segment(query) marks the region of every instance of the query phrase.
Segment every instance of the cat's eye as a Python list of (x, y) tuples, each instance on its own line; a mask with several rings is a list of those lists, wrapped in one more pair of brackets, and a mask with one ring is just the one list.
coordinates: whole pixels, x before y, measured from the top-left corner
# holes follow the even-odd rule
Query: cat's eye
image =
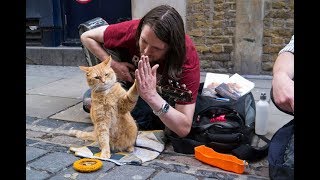
[(105, 76), (109, 76), (108, 72), (107, 74), (106, 72)]
[(97, 77), (93, 77), (96, 79), (100, 79), (100, 76), (95, 76)]

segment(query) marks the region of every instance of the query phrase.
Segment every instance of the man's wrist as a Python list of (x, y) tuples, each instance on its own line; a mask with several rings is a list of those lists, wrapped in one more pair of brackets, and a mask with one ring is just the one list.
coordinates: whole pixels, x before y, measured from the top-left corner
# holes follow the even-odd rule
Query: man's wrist
[(153, 109), (153, 113), (158, 116), (160, 116), (162, 114), (167, 113), (170, 107), (170, 105), (165, 101), (162, 105), (160, 109), (158, 111), (154, 111)]

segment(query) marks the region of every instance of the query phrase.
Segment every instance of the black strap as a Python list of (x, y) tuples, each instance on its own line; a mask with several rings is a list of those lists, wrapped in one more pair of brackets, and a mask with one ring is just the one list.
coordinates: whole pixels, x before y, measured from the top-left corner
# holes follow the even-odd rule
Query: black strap
[(270, 140), (266, 138), (267, 137), (260, 135), (256, 135), (267, 144), (261, 147), (254, 147), (248, 144), (243, 144), (233, 150), (232, 149), (232, 154), (236, 156), (241, 159), (244, 159), (248, 161), (257, 161), (267, 156), (270, 143)]
[(205, 144), (198, 141), (193, 140), (188, 138), (182, 138), (176, 137), (169, 135), (167, 135), (167, 136), (171, 142), (172, 145), (175, 152), (181, 153), (184, 154), (194, 154), (194, 149), (196, 146), (205, 145)]
[(270, 143), (270, 140), (265, 137), (266, 136), (256, 135), (267, 144), (261, 147), (254, 147), (248, 144), (243, 144), (238, 147), (235, 147), (239, 144), (225, 143), (220, 143), (214, 142), (206, 143), (202, 143), (198, 141), (188, 138), (182, 138), (175, 136), (172, 134), (168, 135), (167, 133), (167, 136), (171, 142), (174, 150), (176, 152), (186, 154), (194, 154), (194, 148), (197, 146), (201, 145), (205, 145), (213, 149), (218, 152), (223, 153), (228, 153), (228, 150), (233, 149), (230, 153), (241, 159), (246, 160), (250, 162), (252, 162), (260, 160), (268, 155), (268, 151)]

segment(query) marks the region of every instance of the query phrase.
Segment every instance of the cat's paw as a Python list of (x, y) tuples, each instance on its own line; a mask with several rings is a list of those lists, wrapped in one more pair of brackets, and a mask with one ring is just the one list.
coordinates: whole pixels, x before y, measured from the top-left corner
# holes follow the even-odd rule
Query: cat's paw
[(72, 129), (68, 131), (68, 135), (72, 136), (76, 136), (77, 132), (77, 130), (72, 130)]
[(131, 147), (128, 147), (126, 151), (131, 153), (132, 152), (134, 151), (134, 146), (129, 146)]
[(112, 155), (108, 152), (103, 152), (105, 153), (101, 152), (100, 157), (100, 158), (104, 158), (109, 159), (111, 156)]

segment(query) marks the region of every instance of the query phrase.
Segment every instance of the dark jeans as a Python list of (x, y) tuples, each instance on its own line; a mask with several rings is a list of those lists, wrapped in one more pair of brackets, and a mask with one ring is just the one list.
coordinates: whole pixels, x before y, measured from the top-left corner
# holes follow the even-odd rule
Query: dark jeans
[(165, 127), (165, 126), (159, 118), (159, 117), (155, 115), (149, 105), (140, 97), (139, 97), (136, 105), (132, 111), (131, 114), (136, 121), (140, 130), (153, 130), (164, 129)]

